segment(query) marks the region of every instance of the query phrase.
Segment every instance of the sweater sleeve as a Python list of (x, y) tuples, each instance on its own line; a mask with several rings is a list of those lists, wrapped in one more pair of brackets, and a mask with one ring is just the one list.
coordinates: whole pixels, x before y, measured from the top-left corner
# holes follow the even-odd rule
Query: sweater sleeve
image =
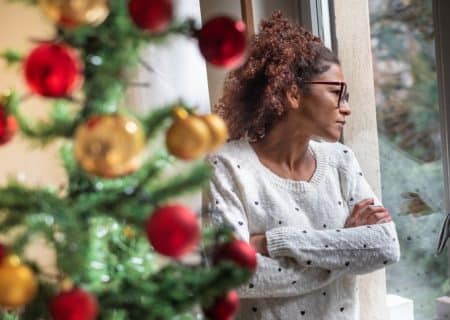
[(311, 267), (318, 267), (333, 270), (340, 270), (352, 274), (365, 274), (381, 268), (389, 264), (399, 261), (400, 253), (394, 222), (389, 223), (344, 229), (320, 231), (312, 230), (300, 230), (290, 227), (284, 227), (276, 228), (266, 232), (269, 255), (274, 258), (281, 257), (289, 257), (294, 259), (301, 265)]
[[(352, 228), (341, 228), (333, 230), (300, 230), (289, 227), (276, 228), (266, 232), (269, 255), (274, 258), (281, 257), (289, 257), (295, 259), (299, 264), (304, 266), (325, 268), (333, 270), (344, 270), (348, 273), (355, 274), (365, 274), (381, 268), (388, 264), (398, 262), (400, 258), (400, 249), (394, 221), (389, 223), (363, 226)], [(350, 149), (344, 154), (348, 157), (340, 170), (340, 176), (343, 195), (351, 213), (355, 204), (366, 198), (375, 198), (375, 204), (381, 204), (364, 177), (358, 162)]]
[[(290, 258), (285, 257), (275, 258), (265, 257), (257, 253), (257, 269), (247, 284), (240, 287), (238, 291), (241, 298), (259, 298), (296, 296), (308, 293), (326, 286), (344, 274), (343, 270), (331, 270), (320, 268), (311, 268), (300, 265)], [(247, 218), (239, 194), (238, 187), (226, 163), (216, 157), (208, 159), (213, 167), (213, 175), (207, 187), (203, 190), (202, 201), (202, 225), (215, 225), (226, 224), (234, 228), (236, 235), (249, 243), (250, 236), (247, 224)]]

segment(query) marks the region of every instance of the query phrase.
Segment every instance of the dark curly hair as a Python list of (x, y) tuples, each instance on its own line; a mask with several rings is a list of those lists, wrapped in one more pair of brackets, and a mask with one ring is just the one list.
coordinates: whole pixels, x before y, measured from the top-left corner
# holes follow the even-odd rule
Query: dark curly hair
[(260, 33), (251, 37), (247, 61), (243, 65), (229, 73), (224, 84), (223, 95), (214, 109), (227, 123), (230, 133), (230, 140), (240, 139), (246, 136), (252, 140), (260, 140), (287, 112), (286, 93), (295, 83), (303, 93), (308, 93), (308, 87), (301, 82), (311, 80), (313, 76), (320, 74), (328, 70), (331, 64), (339, 64), (339, 60), (334, 53), (324, 46), (320, 39), (302, 27), (291, 24), (280, 12), (276, 10), (268, 20), (262, 21)]

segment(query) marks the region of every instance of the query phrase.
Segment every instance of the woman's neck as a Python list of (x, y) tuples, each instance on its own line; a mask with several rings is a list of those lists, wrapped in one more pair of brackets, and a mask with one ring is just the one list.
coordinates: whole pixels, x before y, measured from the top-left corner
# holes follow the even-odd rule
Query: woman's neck
[(313, 174), (316, 167), (314, 156), (309, 150), (309, 144), (311, 137), (299, 134), (294, 131), (290, 131), (288, 126), (284, 126), (280, 124), (276, 126), (261, 140), (251, 144), (261, 162), (267, 167), (280, 176), (286, 178), (297, 180), (309, 180)]

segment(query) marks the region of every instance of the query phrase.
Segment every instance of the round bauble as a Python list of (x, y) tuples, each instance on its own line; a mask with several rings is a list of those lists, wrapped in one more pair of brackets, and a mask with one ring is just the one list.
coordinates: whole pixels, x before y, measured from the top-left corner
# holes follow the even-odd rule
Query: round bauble
[(221, 117), (215, 114), (208, 114), (206, 115), (202, 115), (200, 118), (205, 122), (209, 129), (210, 133), (210, 141), (209, 152), (216, 150), (226, 142), (229, 136), (228, 129), (227, 125)]
[(219, 16), (206, 22), (198, 33), (197, 37), (199, 42), (199, 47), (202, 54), (208, 62), (216, 66), (221, 67), (231, 68), (235, 67), (244, 61), (247, 43), (245, 24), (241, 21), (237, 21), (225, 16)]
[(182, 110), (175, 110), (176, 115), (174, 121), (166, 133), (166, 145), (169, 152), (176, 157), (186, 160), (191, 160), (196, 159), (208, 152), (211, 144), (211, 134), (207, 124), (199, 117), (193, 115), (189, 115)]
[(69, 96), (74, 90), (78, 88), (82, 81), (82, 64), (74, 50), (66, 45), (51, 43), (43, 43), (32, 50), (24, 62), (24, 74), (27, 84), (31, 91), (43, 96), (56, 98)]
[(16, 120), (14, 116), (10, 114), (7, 113), (6, 108), (2, 103), (0, 98), (0, 146), (5, 144), (9, 142), (13, 137), (18, 129), (18, 125)]
[(257, 264), (257, 258), (255, 249), (251, 245), (245, 241), (237, 239), (233, 239), (232, 241), (223, 244), (219, 246), (215, 253), (213, 258), (214, 264), (216, 264), (224, 260), (232, 261), (239, 266), (247, 269), (253, 272), (256, 270)]
[(178, 258), (193, 251), (197, 247), (200, 236), (200, 229), (196, 214), (188, 208), (180, 205), (166, 205), (155, 210), (146, 223), (145, 227), (147, 236), (152, 246), (159, 253), (174, 258)]
[(107, 178), (112, 178), (132, 173), (140, 167), (142, 154), (145, 146), (145, 134), (139, 122), (133, 118), (128, 116), (116, 114), (104, 115), (94, 116), (90, 118), (76, 129), (74, 144), (74, 149), (75, 157), (83, 169), (91, 174)]
[(239, 306), (239, 296), (235, 290), (231, 290), (224, 296), (215, 299), (211, 306), (203, 310), (205, 315), (208, 319), (215, 320), (232, 320), (234, 316), (238, 310)]
[(7, 308), (19, 308), (29, 303), (36, 295), (38, 286), (36, 278), (32, 270), (27, 266), (21, 263), (18, 257), (14, 255), (5, 256), (0, 264), (0, 306)]
[(70, 28), (77, 27), (81, 25), (87, 25), (96, 26), (102, 23), (107, 17), (110, 11), (108, 3), (108, 0), (39, 0), (40, 7), (47, 16), (56, 23), (61, 26)]
[(52, 298), (49, 308), (50, 308), (51, 320), (96, 320), (98, 313), (98, 304), (96, 298), (91, 294), (79, 288), (74, 288), (68, 291), (64, 291)]
[(173, 17), (173, 7), (172, 0), (130, 0), (128, 3), (128, 10), (131, 18), (136, 25), (139, 28), (152, 33), (160, 33), (166, 30), (169, 26)]

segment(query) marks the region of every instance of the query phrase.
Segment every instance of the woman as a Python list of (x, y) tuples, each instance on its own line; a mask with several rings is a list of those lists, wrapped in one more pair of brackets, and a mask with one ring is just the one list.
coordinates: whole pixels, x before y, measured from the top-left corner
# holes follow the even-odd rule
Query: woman
[(247, 285), (239, 289), (241, 304), (238, 319), (309, 319), (314, 320), (359, 319), (358, 294), (356, 275), (371, 272), (399, 260), (399, 245), (394, 224), (388, 212), (380, 203), (369, 186), (352, 151), (338, 142), (347, 118), (350, 114), (347, 88), (338, 59), (312, 34), (300, 27), (293, 26), (278, 13), (274, 13), (268, 20), (263, 22), (261, 32), (252, 39), (248, 59), (244, 65), (229, 74), (217, 111), (226, 121), (230, 130), (230, 141), (216, 154), (207, 158), (213, 169), (213, 178), (204, 193), (203, 221), (216, 224), (226, 223), (234, 227), (238, 236), (253, 244), (258, 252), (258, 269)]

